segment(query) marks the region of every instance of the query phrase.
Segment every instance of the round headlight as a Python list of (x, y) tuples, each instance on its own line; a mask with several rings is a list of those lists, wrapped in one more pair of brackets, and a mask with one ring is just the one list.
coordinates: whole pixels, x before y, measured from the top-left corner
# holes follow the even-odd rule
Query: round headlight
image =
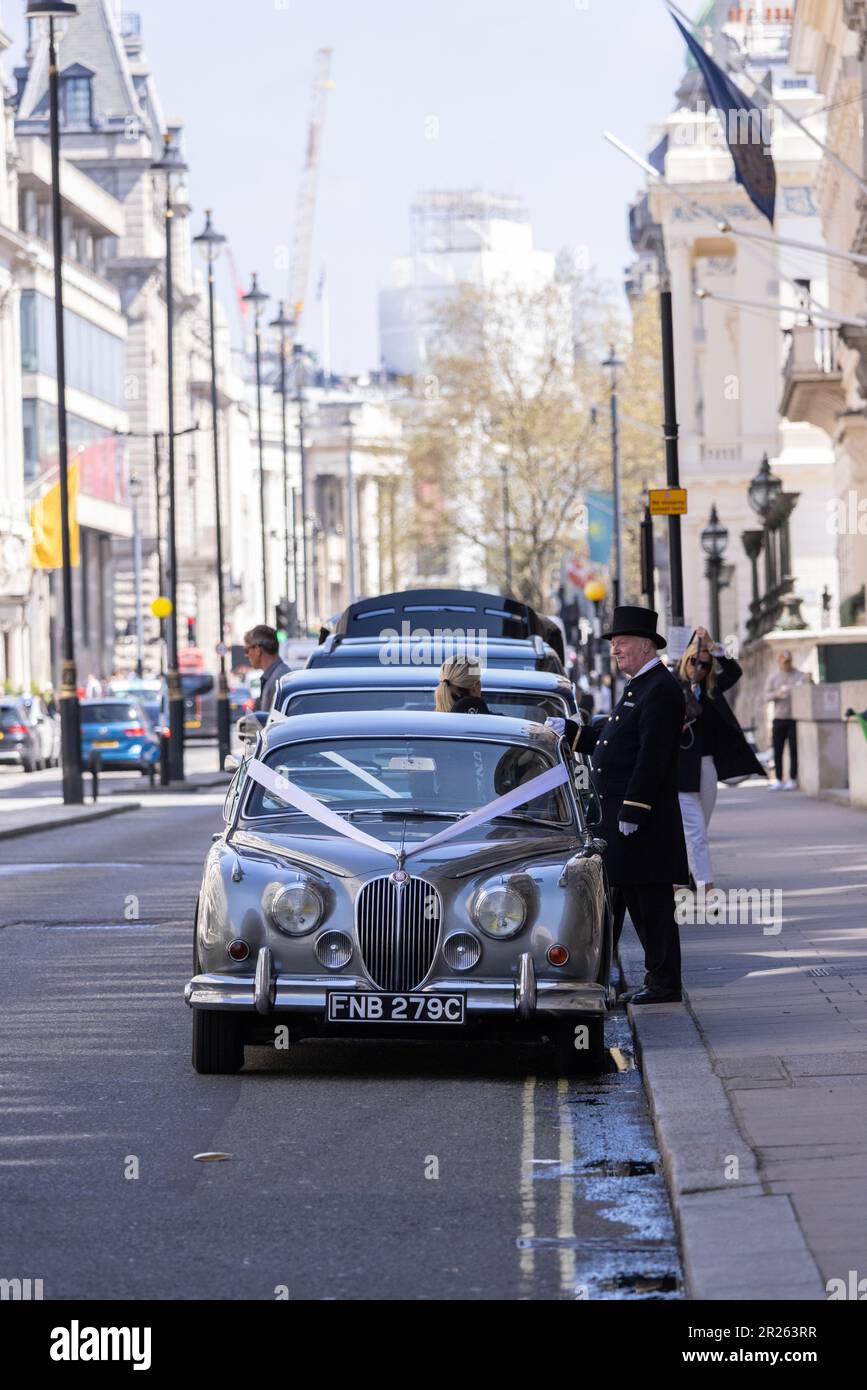
[(308, 883), (297, 883), (283, 886), (274, 896), (270, 905), (270, 915), (275, 925), (282, 931), (293, 936), (305, 935), (315, 929), (322, 917), (324, 909), (323, 901), (318, 891)]
[(486, 889), (481, 893), (476, 901), (473, 914), (478, 925), (486, 934), (499, 939), (512, 937), (518, 933), (524, 925), (527, 911), (524, 899), (517, 891), (505, 886), (499, 886)]

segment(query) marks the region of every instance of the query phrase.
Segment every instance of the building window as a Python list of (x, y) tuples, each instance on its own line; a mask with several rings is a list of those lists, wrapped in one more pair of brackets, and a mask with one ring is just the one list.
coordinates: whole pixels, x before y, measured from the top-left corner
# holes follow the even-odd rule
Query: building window
[(61, 99), (61, 111), (64, 124), (71, 125), (91, 125), (93, 116), (93, 92), (92, 87), (93, 73), (82, 65), (76, 64), (60, 77)]
[[(124, 406), (124, 377), (126, 358), (125, 342), (66, 308), (64, 314), (67, 378), (67, 386), (77, 389), (119, 408)], [(27, 290), (21, 293), (22, 366), (24, 371), (36, 371), (56, 378), (56, 358), (53, 299), (38, 292)]]

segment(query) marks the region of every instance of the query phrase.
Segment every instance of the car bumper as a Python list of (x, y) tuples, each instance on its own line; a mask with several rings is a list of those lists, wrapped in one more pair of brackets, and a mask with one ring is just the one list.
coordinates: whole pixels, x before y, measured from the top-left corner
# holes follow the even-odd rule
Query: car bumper
[[(523, 1022), (555, 1016), (606, 1014), (608, 992), (603, 984), (588, 981), (536, 979), (531, 957), (523, 955), (516, 976), (513, 980), (451, 977), (431, 980), (409, 994), (420, 995), (464, 995), (466, 1020), (485, 1017), (514, 1018)], [(255, 1012), (265, 1014), (325, 1015), (329, 991), (351, 994), (377, 993), (368, 980), (355, 976), (291, 976), (274, 973), (272, 953), (266, 947), (259, 951), (255, 978), (199, 973), (185, 987), (185, 1002), (193, 1008)]]

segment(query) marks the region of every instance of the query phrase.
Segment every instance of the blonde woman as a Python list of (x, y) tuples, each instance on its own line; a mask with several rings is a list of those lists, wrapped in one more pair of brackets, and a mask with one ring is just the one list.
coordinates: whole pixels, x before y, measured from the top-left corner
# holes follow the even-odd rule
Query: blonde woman
[(678, 788), (690, 869), (696, 884), (714, 887), (708, 838), (708, 826), (715, 805), (718, 782), (765, 774), (749, 745), (723, 693), (735, 685), (743, 673), (738, 662), (726, 656), (724, 648), (712, 640), (706, 629), (698, 627), (676, 670), (686, 698), (686, 723), (681, 741)]
[(448, 658), (442, 663), (439, 682), (435, 694), (435, 709), (439, 712), (477, 713), (490, 714), (489, 708), (481, 696), (481, 668), (478, 659), (465, 655), (456, 655)]

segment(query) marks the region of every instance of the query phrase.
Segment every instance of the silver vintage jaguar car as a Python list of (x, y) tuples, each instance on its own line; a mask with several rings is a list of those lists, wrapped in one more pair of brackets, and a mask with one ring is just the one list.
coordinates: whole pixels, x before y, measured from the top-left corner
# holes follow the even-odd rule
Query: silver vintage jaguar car
[(250, 742), (225, 799), (224, 826), (207, 855), (196, 913), (193, 976), (184, 994), (193, 1011), (193, 1066), (201, 1073), (232, 1073), (243, 1067), (245, 1043), (285, 1042), (312, 1036), (488, 1036), (547, 1039), (557, 1048), (563, 1072), (598, 1070), (602, 1063), (612, 950), (611, 917), (601, 850), (587, 821), (585, 784), (562, 739), (543, 724), (504, 717), (401, 711), (351, 712), (276, 717)]

